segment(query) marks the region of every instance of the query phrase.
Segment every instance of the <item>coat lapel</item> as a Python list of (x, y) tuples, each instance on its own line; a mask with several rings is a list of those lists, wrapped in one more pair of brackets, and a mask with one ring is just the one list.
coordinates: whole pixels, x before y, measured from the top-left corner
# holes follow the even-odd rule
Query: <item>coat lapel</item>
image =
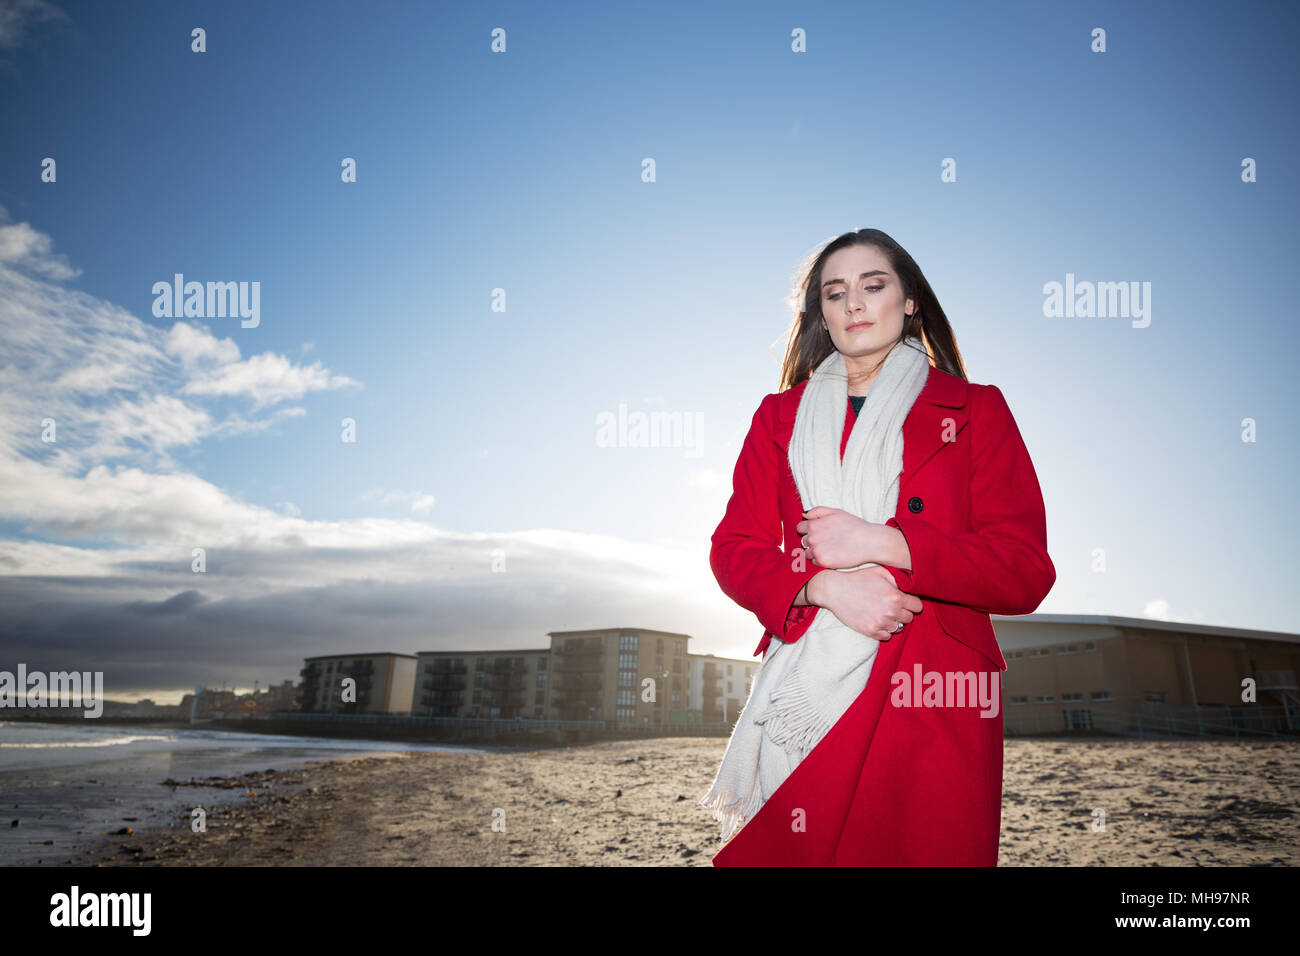
[[(966, 404), (969, 384), (964, 380), (931, 366), (926, 382), (903, 425), (904, 457), (900, 488), (906, 485), (919, 469), (949, 442), (954, 440), (968, 422)], [(778, 395), (778, 436), (787, 449), (801, 396), (806, 385), (806, 381)]]

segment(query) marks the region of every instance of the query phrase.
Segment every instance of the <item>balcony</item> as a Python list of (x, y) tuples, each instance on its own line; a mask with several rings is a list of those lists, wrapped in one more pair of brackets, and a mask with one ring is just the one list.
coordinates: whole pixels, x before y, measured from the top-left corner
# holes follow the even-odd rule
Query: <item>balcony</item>
[(466, 677), (462, 675), (442, 674), (436, 674), (426, 677), (422, 683), (423, 689), (428, 690), (455, 691), (463, 691), (467, 685)]
[(1295, 670), (1259, 670), (1255, 672), (1256, 689), (1271, 691), (1291, 691), (1300, 690), (1300, 686), (1297, 682), (1297, 675)]
[(605, 656), (604, 648), (600, 646), (592, 646), (573, 649), (560, 649), (553, 652), (554, 667), (558, 671), (578, 669), (579, 670), (588, 670), (599, 667)]
[(491, 672), (484, 675), (484, 680), (480, 686), (483, 690), (504, 692), (507, 691), (522, 690), (528, 686), (528, 675), (520, 670), (515, 672)]
[(601, 673), (582, 673), (566, 674), (555, 684), (555, 690), (562, 692), (587, 692), (597, 696), (603, 691), (604, 677)]

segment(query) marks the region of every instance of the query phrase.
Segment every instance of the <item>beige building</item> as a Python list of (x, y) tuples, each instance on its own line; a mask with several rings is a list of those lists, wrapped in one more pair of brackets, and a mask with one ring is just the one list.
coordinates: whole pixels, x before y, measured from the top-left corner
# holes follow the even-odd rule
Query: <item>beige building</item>
[(626, 627), (595, 630), (550, 632), (554, 685), (551, 689), (551, 717), (568, 720), (601, 720), (624, 726), (652, 727), (688, 722), (688, 635), (647, 629)]
[[(514, 718), (569, 720), (605, 720), (634, 726), (734, 722), (744, 704), (759, 663), (687, 653), (688, 635), (635, 628), (616, 628), (584, 631), (550, 632), (550, 648), (479, 651), (420, 651), (412, 715), (433, 717)], [(654, 701), (645, 700), (648, 679), (653, 680)]]
[(721, 723), (734, 724), (747, 700), (760, 663), (758, 659), (747, 661), (702, 654), (688, 654), (690, 679), (688, 706), (690, 710), (701, 712), (703, 723)]
[(485, 718), (544, 718), (547, 713), (551, 674), (550, 650), (546, 648), (479, 651), (431, 651), (418, 653), (418, 668), (411, 711), (414, 716)]
[[(417, 659), (414, 655), (384, 652), (368, 654), (332, 655), (307, 658), (300, 673), (302, 680), (300, 698), (303, 712), (410, 715), (414, 689)], [(355, 681), (355, 701), (344, 702), (344, 680), (350, 678)]]
[[(1008, 669), (1003, 676), (1003, 699), (1007, 735), (1087, 729), (1106, 731), (1192, 733), (1300, 729), (1300, 692), (1297, 688), (1297, 672), (1300, 668), (1300, 635), (1112, 616), (1038, 614), (1015, 617), (991, 617)], [(1243, 702), (1243, 681), (1254, 681), (1255, 702)]]

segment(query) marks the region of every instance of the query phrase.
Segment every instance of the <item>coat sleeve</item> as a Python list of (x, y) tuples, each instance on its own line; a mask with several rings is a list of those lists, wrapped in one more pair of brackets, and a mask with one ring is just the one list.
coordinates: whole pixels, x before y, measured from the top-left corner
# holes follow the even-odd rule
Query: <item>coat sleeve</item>
[(921, 597), (968, 606), (981, 612), (1005, 615), (1029, 614), (1037, 608), (1054, 584), (1056, 572), (1047, 552), (1045, 506), (1032, 462), (1005, 398), (996, 386), (972, 386), (980, 397), (971, 417), (970, 533), (947, 533), (916, 514), (906, 513), (885, 522), (904, 534), (911, 554), (912, 571), (888, 567), (900, 589)]
[(782, 545), (783, 531), (779, 505), (779, 492), (782, 469), (781, 452), (772, 435), (777, 393), (766, 395), (755, 414), (734, 468), (733, 491), (724, 515), (711, 539), (710, 566), (723, 592), (737, 604), (754, 613), (765, 629), (784, 641), (793, 642), (807, 629), (819, 609), (815, 606), (792, 606), (804, 584), (825, 568), (800, 555), (801, 560), (784, 552)]

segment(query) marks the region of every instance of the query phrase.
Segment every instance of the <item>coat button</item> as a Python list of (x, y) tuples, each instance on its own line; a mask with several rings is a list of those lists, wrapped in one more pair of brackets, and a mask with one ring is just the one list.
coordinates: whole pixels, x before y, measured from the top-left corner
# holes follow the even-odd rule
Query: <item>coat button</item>
[(910, 498), (907, 504), (910, 511), (914, 513), (920, 513), (923, 509), (923, 502), (921, 498), (915, 496)]

